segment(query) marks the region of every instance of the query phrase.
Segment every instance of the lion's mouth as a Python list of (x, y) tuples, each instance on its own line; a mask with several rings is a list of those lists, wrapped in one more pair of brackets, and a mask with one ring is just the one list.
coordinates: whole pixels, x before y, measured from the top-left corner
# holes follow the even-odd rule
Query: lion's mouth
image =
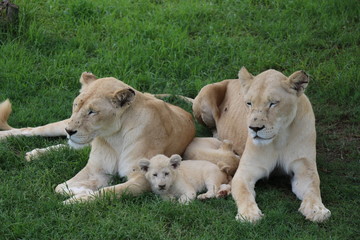
[(69, 142), (71, 142), (75, 144), (82, 145), (87, 145), (91, 143), (91, 142), (94, 138), (95, 137), (94, 134), (88, 136), (82, 135), (77, 134), (76, 136), (74, 135), (69, 136), (69, 134), (67, 137)]
[(76, 149), (80, 149), (89, 145), (90, 142), (83, 143), (77, 142), (73, 140), (70, 138), (68, 139), (68, 143), (72, 148)]
[(275, 136), (268, 138), (264, 138), (257, 135), (253, 137), (253, 139), (262, 140), (270, 140), (274, 138)]

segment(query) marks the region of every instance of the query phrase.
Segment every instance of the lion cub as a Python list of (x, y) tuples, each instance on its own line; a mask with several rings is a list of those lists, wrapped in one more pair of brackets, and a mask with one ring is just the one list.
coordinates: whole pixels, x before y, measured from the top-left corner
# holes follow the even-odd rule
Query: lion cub
[(227, 175), (223, 172), (213, 163), (203, 160), (191, 160), (183, 161), (179, 155), (175, 154), (169, 158), (163, 155), (157, 155), (150, 160), (144, 159), (139, 161), (139, 166), (144, 173), (146, 178), (149, 182), (154, 193), (158, 194), (164, 199), (170, 200), (177, 199), (181, 203), (186, 204), (196, 198), (196, 193), (205, 189), (206, 188), (207, 192), (199, 195), (197, 198), (202, 199), (217, 197), (224, 195), (224, 189), (229, 189)]

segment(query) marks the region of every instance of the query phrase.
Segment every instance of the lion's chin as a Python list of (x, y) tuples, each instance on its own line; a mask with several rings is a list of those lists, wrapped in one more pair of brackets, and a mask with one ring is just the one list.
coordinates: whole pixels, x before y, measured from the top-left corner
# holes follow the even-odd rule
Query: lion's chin
[(69, 138), (68, 143), (71, 148), (78, 149), (80, 149), (85, 147), (89, 145), (90, 144), (85, 143), (85, 144), (76, 143), (74, 142), (70, 139)]
[(271, 143), (273, 141), (274, 137), (265, 139), (266, 138), (262, 138), (257, 136), (255, 137), (253, 137), (253, 140), (252, 138), (254, 145), (261, 146), (267, 145)]
[(167, 193), (167, 189), (163, 189), (153, 188), (152, 189), (155, 194), (162, 195)]

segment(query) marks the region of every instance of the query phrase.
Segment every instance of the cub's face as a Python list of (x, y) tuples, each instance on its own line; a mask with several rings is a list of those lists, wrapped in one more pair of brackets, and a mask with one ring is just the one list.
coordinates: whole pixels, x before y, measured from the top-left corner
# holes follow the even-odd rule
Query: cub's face
[(121, 82), (113, 78), (107, 78), (105, 79), (97, 79), (82, 88), (80, 95), (74, 99), (72, 114), (66, 130), (68, 134), (69, 144), (76, 147), (80, 147), (83, 145), (89, 144), (94, 138), (99, 136), (104, 137), (110, 136), (119, 130), (121, 126), (121, 116), (135, 97), (135, 91), (127, 87), (128, 86), (121, 87)]
[(150, 167), (148, 172), (145, 175), (146, 179), (148, 180), (151, 185), (152, 190), (157, 194), (162, 194), (166, 193), (173, 184), (174, 180), (174, 172), (167, 166), (166, 166), (158, 168)]
[[(246, 104), (248, 133), (255, 145), (266, 145), (271, 143), (280, 134), (281, 130), (288, 128), (293, 121), (296, 115), (297, 109), (298, 98), (306, 87), (304, 84), (308, 83), (307, 75), (302, 72), (297, 72), (288, 78), (281, 73), (274, 70), (270, 70), (262, 73), (255, 77), (252, 76), (248, 73), (241, 73), (242, 69), (239, 74), (243, 81), (244, 96), (244, 104)], [(244, 77), (248, 79), (244, 81)]]
[(163, 155), (157, 155), (150, 160), (144, 159), (139, 162), (139, 165), (141, 169), (145, 174), (146, 179), (148, 180), (151, 186), (153, 192), (160, 195), (166, 194), (173, 185), (176, 179), (177, 175), (177, 169), (180, 163), (181, 159), (180, 155), (174, 155), (169, 158)]

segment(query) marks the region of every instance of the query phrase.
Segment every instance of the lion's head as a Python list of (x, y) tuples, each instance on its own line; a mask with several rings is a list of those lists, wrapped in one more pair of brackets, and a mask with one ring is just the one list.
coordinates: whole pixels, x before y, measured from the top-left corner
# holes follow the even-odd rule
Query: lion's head
[(145, 173), (145, 177), (149, 182), (153, 191), (158, 194), (165, 194), (171, 187), (176, 179), (177, 174), (177, 170), (181, 162), (181, 158), (178, 154), (174, 154), (169, 158), (164, 155), (157, 155), (150, 160), (144, 159), (139, 161), (139, 166), (141, 170)]
[(128, 109), (130, 104), (134, 101), (136, 92), (132, 88), (120, 81), (114, 78), (105, 78), (97, 79), (92, 73), (82, 73), (80, 80), (82, 87), (79, 94), (74, 101), (72, 115), (66, 129), (67, 134), (68, 132), (69, 144), (75, 147), (80, 147), (90, 143), (96, 136), (105, 137), (110, 136), (121, 128), (120, 116)]
[(297, 103), (302, 95), (309, 81), (309, 77), (302, 71), (298, 71), (287, 77), (278, 71), (270, 70), (264, 72), (256, 76), (251, 75), (244, 67), (239, 72), (239, 79), (243, 88), (244, 104), (246, 105), (247, 113), (246, 117), (249, 135), (255, 145), (265, 145), (271, 143), (279, 135), (281, 131), (289, 126), (293, 121), (296, 115), (297, 109)]

